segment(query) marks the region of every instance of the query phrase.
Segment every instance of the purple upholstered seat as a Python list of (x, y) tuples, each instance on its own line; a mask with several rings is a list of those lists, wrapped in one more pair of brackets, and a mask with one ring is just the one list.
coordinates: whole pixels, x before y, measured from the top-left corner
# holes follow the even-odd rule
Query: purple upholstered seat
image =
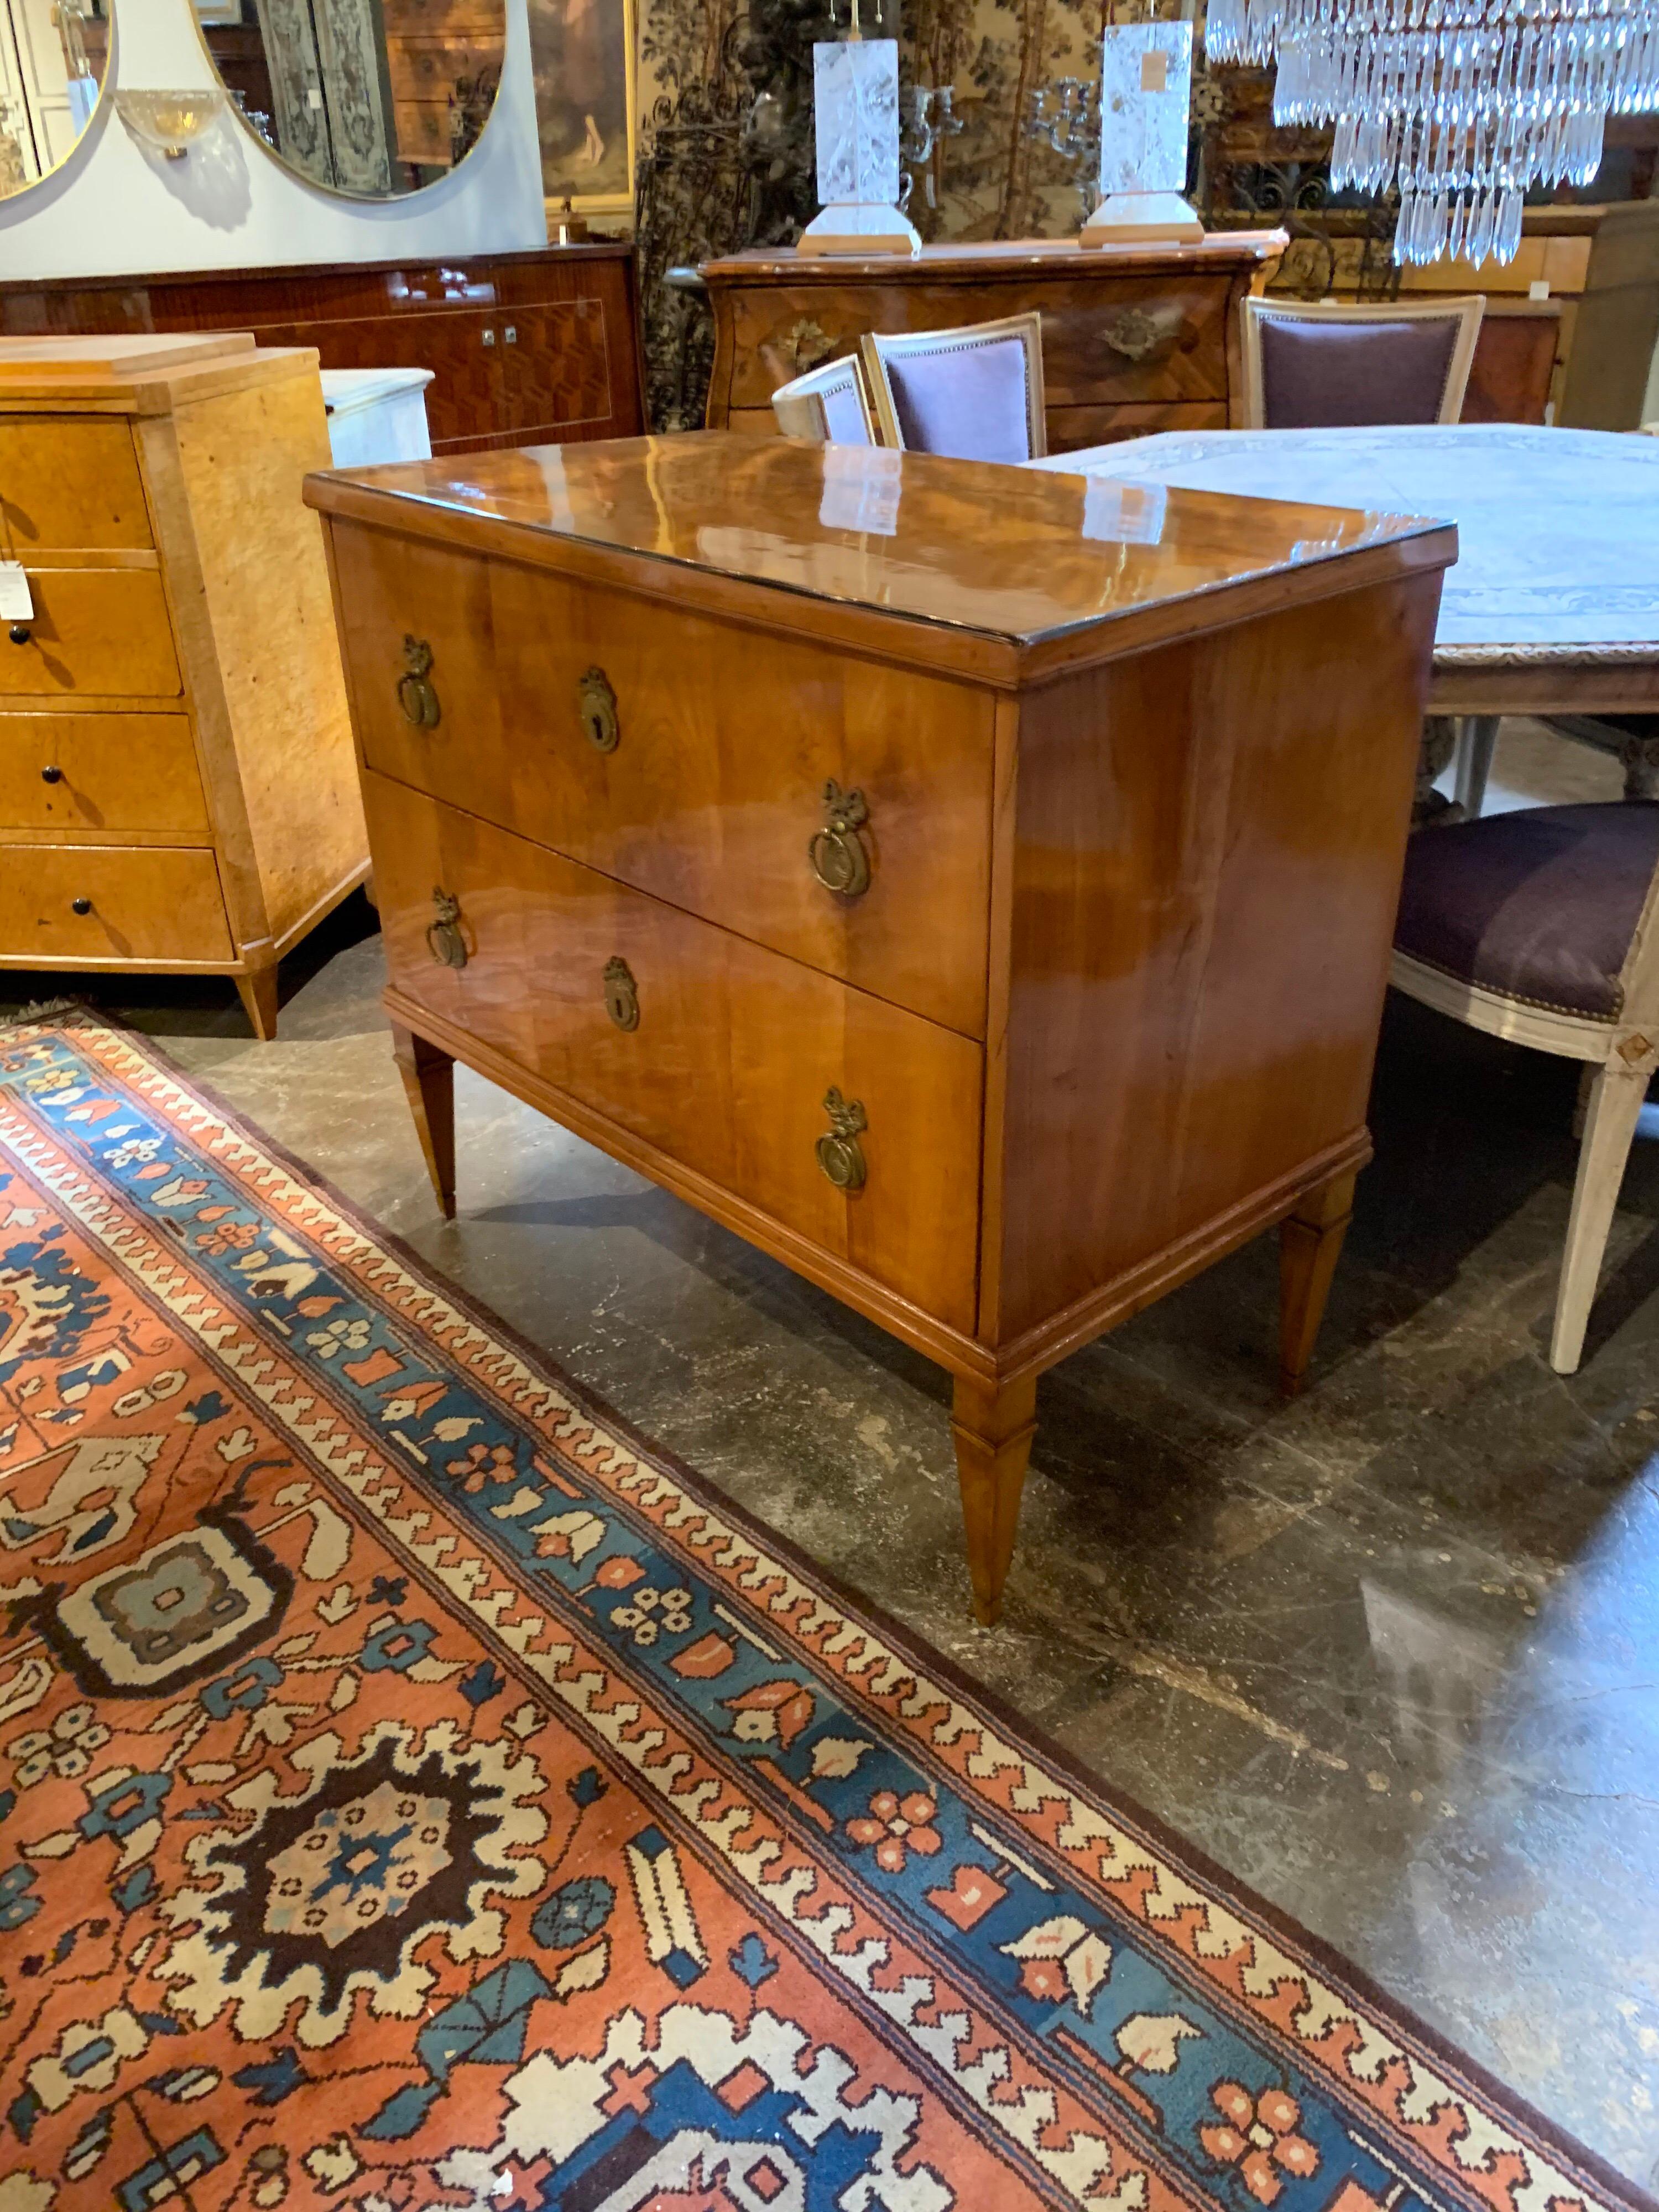
[(1659, 804), (1637, 801), (1543, 807), (1497, 815), (1450, 828), (1420, 830), (1409, 842), (1395, 942), (1399, 952), (1459, 979), (1525, 1003), (1590, 1018), (1616, 1019), (1622, 1008), (1620, 977), (1659, 857)]
[(910, 450), (954, 458), (1020, 464), (1031, 459), (1025, 346), (1014, 336), (970, 346), (942, 344), (938, 350), (889, 356), (885, 368), (905, 447)]
[(1376, 322), (1283, 319), (1264, 313), (1260, 321), (1264, 427), (1274, 429), (1437, 422), (1459, 337), (1459, 319)]

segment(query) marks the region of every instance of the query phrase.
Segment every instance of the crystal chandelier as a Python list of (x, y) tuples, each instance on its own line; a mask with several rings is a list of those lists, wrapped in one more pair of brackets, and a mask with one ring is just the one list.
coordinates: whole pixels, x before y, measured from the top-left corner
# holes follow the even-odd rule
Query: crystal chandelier
[(1278, 124), (1334, 125), (1332, 185), (1374, 192), (1395, 185), (1401, 195), (1394, 255), (1401, 262), (1512, 260), (1521, 240), (1522, 194), (1534, 185), (1589, 185), (1600, 167), (1606, 116), (1659, 106), (1659, 0), (1210, 0), (1205, 38), (1208, 60), (1263, 65), (1278, 58), (1273, 115)]

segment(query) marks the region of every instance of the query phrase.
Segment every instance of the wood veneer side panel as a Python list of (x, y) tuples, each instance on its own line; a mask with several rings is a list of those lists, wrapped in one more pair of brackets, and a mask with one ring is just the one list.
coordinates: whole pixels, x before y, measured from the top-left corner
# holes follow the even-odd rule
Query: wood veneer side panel
[(1440, 582), (1432, 574), (1272, 613), (1225, 632), (1166, 646), (1037, 692), (1022, 709), (1003, 1145), (1007, 1164), (997, 1340), (1009, 1345), (1170, 1247), (1203, 1248), (1205, 1227), (1265, 1187), (1291, 1187), (1308, 1164), (1360, 1145), (1398, 891)]
[(1006, 1130), (1009, 1014), (1012, 986), (1012, 922), (1015, 894), (1021, 709), (1018, 700), (1000, 696), (994, 705), (993, 777), (985, 1028), (984, 1101), (981, 1119), (978, 1337), (994, 1346), (1000, 1337), (1007, 1176)]
[(136, 419), (134, 429), (180, 663), (232, 935), (238, 950), (266, 944), (271, 934), (238, 766), (230, 711), (217, 655), (199, 545), (173, 417), (169, 413)]
[(723, 429), (728, 426), (736, 360), (736, 288), (724, 282), (709, 286), (711, 308), (714, 326), (714, 348), (705, 410), (705, 428)]
[(329, 461), (326, 418), (313, 359), (297, 357), (287, 378), (181, 406), (173, 417), (181, 471), (189, 489), (209, 613), (270, 935), (281, 938), (367, 857), (368, 843), (351, 748), (343, 679), (318, 520), (301, 502), (304, 476)]

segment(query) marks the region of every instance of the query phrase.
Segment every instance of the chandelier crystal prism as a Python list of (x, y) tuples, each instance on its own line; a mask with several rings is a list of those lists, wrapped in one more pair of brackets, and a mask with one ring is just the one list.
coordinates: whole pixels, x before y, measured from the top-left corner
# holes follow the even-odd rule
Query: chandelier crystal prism
[(1588, 185), (1601, 166), (1606, 117), (1659, 107), (1659, 0), (1209, 0), (1204, 45), (1210, 63), (1278, 64), (1273, 114), (1278, 125), (1334, 125), (1333, 188), (1400, 193), (1394, 258), (1401, 262), (1512, 260), (1521, 240), (1522, 196), (1534, 186)]

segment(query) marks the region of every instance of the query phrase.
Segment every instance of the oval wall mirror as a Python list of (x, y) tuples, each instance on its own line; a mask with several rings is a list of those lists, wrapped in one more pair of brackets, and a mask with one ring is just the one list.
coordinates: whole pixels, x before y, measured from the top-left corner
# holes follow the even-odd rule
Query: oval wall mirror
[(112, 0), (0, 0), (0, 199), (11, 197), (48, 176), (65, 161), (93, 119), (108, 72)]
[(307, 181), (357, 198), (385, 199), (406, 196), (447, 177), (478, 142), (493, 107), (505, 52), (505, 0), (193, 0), (198, 27), (234, 110), (273, 155)]

